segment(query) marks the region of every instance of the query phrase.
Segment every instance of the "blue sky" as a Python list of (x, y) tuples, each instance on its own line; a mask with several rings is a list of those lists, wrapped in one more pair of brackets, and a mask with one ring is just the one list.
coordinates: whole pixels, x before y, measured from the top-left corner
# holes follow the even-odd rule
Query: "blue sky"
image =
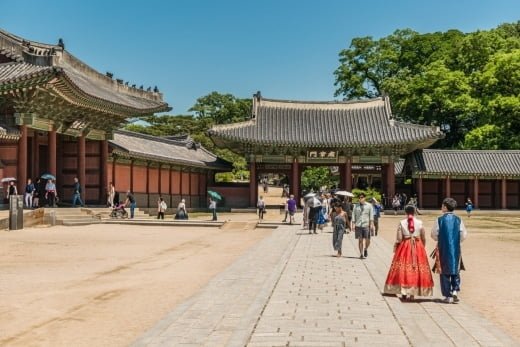
[(0, 0), (0, 28), (27, 39), (47, 43), (55, 43), (62, 37), (68, 51), (100, 72), (110, 71), (117, 77), (136, 85), (158, 86), (167, 102), (174, 108), (171, 114), (185, 114), (198, 98), (214, 91), (229, 93), (242, 98), (249, 98), (259, 89), (266, 98), (304, 100), (332, 100), (335, 89), (333, 71), (338, 67), (338, 53), (349, 46), (352, 38), (364, 36), (383, 37), (398, 29), (410, 28), (421, 33), (458, 29), (464, 32), (489, 29), (505, 22), (515, 22), (520, 19), (520, 0), (441, 0), (429, 1), (395, 0), (350, 1), (270, 0), (266, 1), (136, 0), (45, 1), (27, 0), (22, 1)]

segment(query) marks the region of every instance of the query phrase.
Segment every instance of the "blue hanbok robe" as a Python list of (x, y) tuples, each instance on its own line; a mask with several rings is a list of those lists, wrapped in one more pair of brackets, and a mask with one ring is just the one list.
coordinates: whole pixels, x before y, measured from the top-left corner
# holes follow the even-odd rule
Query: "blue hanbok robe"
[(461, 219), (452, 213), (446, 213), (437, 219), (439, 228), (438, 235), (438, 246), (440, 261), (440, 273), (452, 275), (459, 274), (461, 267)]

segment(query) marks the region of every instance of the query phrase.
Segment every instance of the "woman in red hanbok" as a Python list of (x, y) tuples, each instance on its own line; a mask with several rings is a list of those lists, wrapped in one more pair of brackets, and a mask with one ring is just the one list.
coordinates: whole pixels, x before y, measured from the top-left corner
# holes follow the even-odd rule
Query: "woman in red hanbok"
[(425, 247), (425, 231), (421, 220), (415, 218), (415, 210), (414, 206), (406, 206), (405, 210), (407, 217), (400, 222), (397, 231), (397, 239), (394, 248), (394, 255), (385, 284), (384, 293), (389, 294), (401, 295), (406, 300), (414, 300), (414, 296), (432, 296), (433, 292), (433, 280), (429, 265)]

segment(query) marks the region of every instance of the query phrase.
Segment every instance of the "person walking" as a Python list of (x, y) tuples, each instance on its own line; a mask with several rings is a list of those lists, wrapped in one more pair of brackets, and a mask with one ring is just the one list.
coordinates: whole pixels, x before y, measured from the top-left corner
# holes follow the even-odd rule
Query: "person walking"
[(130, 208), (130, 219), (133, 219), (136, 206), (136, 201), (134, 195), (130, 192), (132, 191), (127, 191), (125, 204), (124, 205), (125, 207), (129, 206)]
[(431, 233), (431, 237), (437, 241), (437, 247), (435, 251), (436, 261), (434, 268), (440, 275), (441, 292), (444, 297), (443, 302), (448, 303), (459, 302), (460, 282), (460, 270), (464, 268), (462, 263), (461, 248), (461, 243), (467, 236), (467, 230), (461, 218), (453, 213), (457, 205), (456, 201), (452, 198), (448, 198), (443, 199), (441, 210), (443, 215), (436, 220)]
[(376, 236), (378, 235), (379, 227), (379, 219), (381, 216), (382, 207), (375, 197), (372, 197), (370, 201), (374, 209), (374, 227), (375, 227), (373, 232), (371, 232), (371, 236)]
[(32, 208), (33, 206), (33, 196), (36, 190), (34, 183), (33, 185), (31, 178), (27, 179), (27, 183), (25, 188), (24, 197), (25, 204), (27, 208)]
[(370, 231), (374, 229), (374, 216), (373, 208), (371, 204), (365, 201), (366, 197), (364, 193), (360, 193), (358, 197), (359, 203), (354, 206), (352, 213), (352, 223), (351, 229), (355, 229), (355, 238), (358, 239), (358, 245), (360, 253), (360, 259), (366, 258), (368, 255), (368, 248), (370, 244)]
[(164, 215), (167, 208), (167, 204), (166, 203), (162, 197), (159, 197), (158, 202), (158, 212), (157, 219), (161, 219), (164, 220)]
[(289, 224), (293, 224), (295, 223), (295, 219), (294, 217), (297, 210), (297, 204), (293, 194), (291, 194), (289, 199), (287, 202), (287, 207), (289, 215)]
[(177, 207), (176, 213), (174, 219), (179, 220), (187, 220), (188, 218), (188, 214), (186, 210), (186, 206), (185, 199), (181, 199)]
[(73, 193), (72, 198), (72, 207), (76, 207), (76, 203), (79, 201), (80, 206), (82, 207), (84, 206), (83, 202), (81, 198), (81, 186), (77, 177), (74, 177)]
[(471, 213), (473, 209), (473, 204), (470, 198), (468, 197), (465, 204), (465, 208), (467, 213), (468, 218), (472, 217), (471, 216)]
[(213, 200), (210, 196), (209, 201), (209, 208), (212, 213), (212, 221), (217, 221), (217, 214), (216, 210), (217, 206), (216, 200)]
[(260, 196), (258, 201), (257, 204), (259, 220), (263, 220), (263, 217), (265, 213), (265, 207), (266, 209), (265, 202), (263, 199), (263, 196)]
[(342, 243), (343, 237), (348, 221), (348, 217), (347, 213), (343, 209), (340, 203), (334, 206), (335, 213), (334, 211), (333, 230), (333, 236), (332, 241), (334, 250), (337, 252), (336, 256), (341, 258), (342, 254)]
[(321, 203), (316, 197), (312, 197), (314, 198), (309, 199), (308, 206), (309, 206), (308, 215), (308, 226), (309, 234), (313, 233), (317, 235), (317, 223), (320, 211), (321, 211)]
[(389, 294), (401, 295), (404, 300), (413, 301), (416, 296), (432, 296), (434, 284), (425, 247), (426, 242), (423, 222), (415, 217), (416, 210), (414, 206), (409, 205), (405, 207), (406, 218), (400, 221), (398, 225), (393, 259), (385, 282), (384, 293)]

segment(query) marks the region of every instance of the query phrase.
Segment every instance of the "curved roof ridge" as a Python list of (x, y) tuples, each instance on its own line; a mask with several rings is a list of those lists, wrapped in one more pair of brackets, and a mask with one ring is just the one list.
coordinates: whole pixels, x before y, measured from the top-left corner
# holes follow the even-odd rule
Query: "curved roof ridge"
[(16, 41), (12, 43), (17, 43), (21, 45), (24, 43), (28, 43), (32, 46), (33, 46), (44, 49), (48, 49), (60, 47), (58, 45), (54, 44), (49, 44), (27, 39), (21, 37), (11, 33), (5, 30), (0, 28), (0, 35), (4, 36), (11, 40), (12, 41)]
[(255, 118), (245, 121), (233, 123), (223, 124), (214, 125), (209, 131), (214, 130), (222, 130), (233, 129), (237, 129), (253, 125), (257, 122)]
[[(162, 93), (151, 90), (150, 91), (130, 86), (124, 84), (122, 79), (113, 79), (95, 69), (78, 58), (58, 44), (45, 44), (25, 39), (8, 32), (0, 28), (0, 47), (4, 49), (9, 49), (21, 59), (16, 59), (33, 65), (44, 66), (52, 66), (62, 68), (69, 76), (71, 80), (74, 80), (76, 85), (81, 84), (81, 81), (89, 81), (93, 84), (98, 84), (99, 87), (107, 89), (113, 92), (124, 94), (130, 97), (139, 98), (155, 102), (164, 103)], [(37, 52), (33, 51), (35, 47)]]
[(128, 130), (122, 129), (113, 130), (115, 134), (116, 133), (129, 136), (136, 137), (148, 140), (165, 143), (177, 145), (185, 145), (189, 142), (194, 140), (189, 137), (185, 140), (176, 140), (163, 137), (160, 137), (148, 134), (140, 133)]
[(467, 153), (519, 153), (520, 155), (520, 150), (486, 150), (466, 149), (423, 149), (424, 152), (437, 152), (454, 153), (458, 153), (462, 152)]
[(411, 123), (407, 122), (397, 121), (395, 119), (394, 124), (394, 125), (405, 128), (415, 129), (419, 128), (424, 129), (436, 130), (436, 131), (440, 132), (440, 127), (433, 125), (427, 125)]
[(329, 109), (349, 109), (358, 108), (379, 107), (384, 106), (384, 99), (381, 97), (371, 99), (340, 101), (311, 101), (266, 99), (262, 97), (258, 103), (259, 108), (269, 107), (270, 108), (277, 107), (281, 108), (302, 109), (320, 109), (324, 110)]

